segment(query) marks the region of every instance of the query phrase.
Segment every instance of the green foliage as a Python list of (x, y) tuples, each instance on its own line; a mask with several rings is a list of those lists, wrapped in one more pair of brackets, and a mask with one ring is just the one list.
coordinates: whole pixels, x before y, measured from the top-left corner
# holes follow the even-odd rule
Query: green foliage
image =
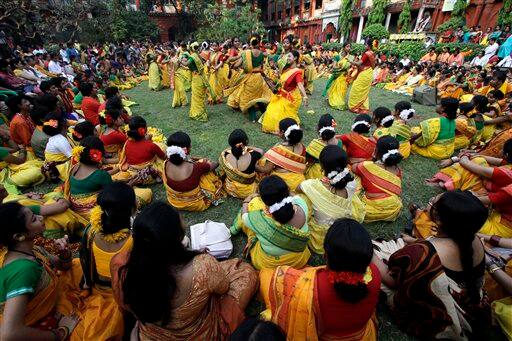
[(351, 54), (356, 55), (361, 55), (365, 52), (366, 48), (364, 44), (354, 43), (352, 44), (351, 45)]
[(442, 24), (437, 27), (437, 30), (442, 33), (451, 29), (453, 30), (461, 26), (462, 26), (464, 30), (468, 30), (465, 26), (465, 19), (464, 19), (457, 17), (453, 17), (449, 19), (449, 20)]
[(509, 24), (507, 25), (512, 25), (512, 0), (503, 0), (503, 5), (500, 11), (499, 12), (498, 20), (498, 24), (503, 26)]
[(340, 14), (338, 20), (338, 30), (341, 36), (345, 37), (349, 32), (352, 25), (353, 13), (353, 5), (352, 0), (343, 0), (342, 4), (340, 8)]
[(460, 18), (464, 20), (464, 24), (465, 22), (466, 10), (468, 3), (466, 0), (456, 0), (453, 10), (451, 14), (451, 18)]
[(363, 30), (362, 35), (365, 38), (370, 38), (372, 41), (375, 40), (387, 39), (389, 37), (389, 33), (387, 29), (381, 24), (370, 24)]
[(378, 52), (386, 54), (388, 56), (392, 54), (396, 54), (400, 58), (407, 56), (414, 61), (418, 61), (426, 52), (423, 42), (411, 41), (404, 41), (398, 44), (394, 43), (382, 44), (379, 47)]
[(483, 51), (485, 47), (479, 44), (473, 44), (465, 43), (456, 42), (452, 43), (439, 43), (435, 45), (436, 51), (438, 53), (442, 52), (443, 47), (448, 47), (452, 53), (455, 48), (459, 48), (462, 51), (471, 51), (471, 53), (466, 56), (466, 59), (471, 59), (475, 57), (479, 52)]
[(388, 0), (374, 0), (372, 5), (371, 10), (368, 16), (368, 23), (369, 25), (374, 24), (383, 24), (385, 19), (386, 14), (385, 13), (385, 9), (388, 4)]
[(256, 8), (249, 4), (237, 5), (231, 8), (222, 5), (217, 4), (213, 5), (208, 5), (204, 13), (205, 19), (201, 26), (196, 32), (196, 39), (201, 40), (223, 41), (236, 35), (242, 39), (248, 40), (250, 35), (254, 33), (261, 34), (265, 33), (263, 24), (260, 20), (260, 9)]
[(400, 28), (400, 33), (407, 33), (411, 31), (411, 0), (406, 0), (401, 13), (400, 14), (398, 20), (398, 25)]

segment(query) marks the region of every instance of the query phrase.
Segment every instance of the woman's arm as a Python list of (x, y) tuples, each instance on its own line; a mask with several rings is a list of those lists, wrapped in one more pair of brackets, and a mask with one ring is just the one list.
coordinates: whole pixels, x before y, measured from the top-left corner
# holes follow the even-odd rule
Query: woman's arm
[(308, 97), (305, 89), (304, 86), (303, 82), (299, 82), (298, 84), (297, 82), (297, 86), (302, 96), (304, 103), (305, 106), (308, 106)]
[(25, 149), (21, 149), (20, 152), (20, 156), (16, 156), (12, 154), (8, 154), (2, 161), (6, 161), (5, 162), (18, 165), (23, 164), (26, 160), (26, 151)]
[(392, 288), (396, 287), (397, 284), (394, 278), (390, 276), (389, 270), (387, 266), (375, 253), (372, 259), (372, 263), (376, 265), (379, 270), (381, 277), (382, 283), (384, 283), (387, 287)]
[(459, 163), (462, 167), (471, 172), (484, 178), (489, 179), (492, 177), (494, 171), (494, 167), (490, 167), (482, 166), (472, 161), (466, 156), (462, 156), (460, 159)]
[(257, 172), (261, 173), (268, 174), (275, 168), (275, 165), (272, 163), (268, 161), (267, 160), (263, 166), (257, 163), (255, 166)]
[(484, 158), (489, 164), (495, 166), (499, 166), (503, 164), (503, 159), (484, 155), (475, 154), (470, 158), (479, 157)]
[(69, 207), (69, 202), (63, 198), (59, 198), (55, 203), (43, 205), (40, 208), (40, 214), (43, 216), (49, 216), (65, 212)]

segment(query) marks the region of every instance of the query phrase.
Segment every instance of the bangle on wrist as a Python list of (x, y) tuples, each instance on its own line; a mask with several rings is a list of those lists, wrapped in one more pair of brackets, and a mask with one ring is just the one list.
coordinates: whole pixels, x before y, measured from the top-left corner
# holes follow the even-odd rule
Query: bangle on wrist
[(461, 160), (457, 157), (455, 156), (453, 156), (452, 158), (451, 156), (451, 160), (454, 164), (455, 163), (459, 161)]
[(491, 246), (498, 247), (500, 243), (501, 237), (497, 236), (498, 235), (494, 235), (490, 237), (489, 243)]
[(497, 264), (492, 264), (488, 267), (488, 271), (491, 275), (493, 274), (497, 271), (501, 269)]
[(56, 340), (61, 341), (66, 340), (68, 337), (70, 333), (69, 328), (64, 326), (60, 326), (62, 327), (58, 327), (58, 328), (51, 331), (55, 336)]

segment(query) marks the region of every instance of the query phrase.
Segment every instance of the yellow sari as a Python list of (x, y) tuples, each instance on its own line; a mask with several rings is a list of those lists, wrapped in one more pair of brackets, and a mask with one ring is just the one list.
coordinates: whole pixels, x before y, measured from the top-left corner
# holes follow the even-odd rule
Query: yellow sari
[(281, 266), (276, 269), (263, 269), (260, 273), (260, 295), (263, 299), (267, 309), (260, 315), (265, 319), (273, 322), (281, 327), (287, 335), (287, 340), (306, 340), (310, 341), (325, 340), (356, 341), (377, 341), (377, 335), (376, 322), (374, 318), (370, 319), (363, 329), (351, 334), (332, 338), (327, 335), (319, 335), (317, 329), (317, 317), (315, 311), (320, 314), (316, 286), (316, 271), (324, 267), (310, 267), (300, 270), (287, 266)]
[(218, 63), (219, 59), (221, 56), (221, 52), (215, 52), (210, 55), (209, 59), (210, 65), (208, 69), (208, 82), (213, 92), (209, 93), (208, 100), (211, 103), (217, 103), (222, 100), (223, 88), (225, 84), (225, 80), (226, 76), (223, 73), (223, 68), (219, 68), (218, 70), (215, 70), (215, 67)]
[(325, 236), (329, 228), (336, 219), (343, 218), (350, 218), (362, 223), (365, 216), (365, 206), (360, 198), (356, 183), (352, 182), (347, 185), (347, 191), (348, 197), (344, 198), (334, 194), (324, 186), (321, 180), (315, 179), (303, 181), (299, 188), (304, 194), (312, 215), (309, 217), (308, 224), (311, 234), (308, 245), (312, 252), (319, 254), (325, 253), (323, 246)]
[(228, 195), (232, 196), (236, 198), (244, 199), (257, 191), (256, 173), (248, 174), (240, 171), (234, 168), (226, 159), (227, 155), (231, 153), (231, 150), (228, 148), (222, 152), (219, 158), (219, 162), (222, 174), (224, 178), (224, 188)]
[(348, 88), (346, 73), (350, 65), (347, 57), (345, 57), (336, 63), (337, 70), (333, 72), (326, 86), (326, 91), (324, 91), (324, 95), (327, 95), (329, 104), (333, 108), (339, 110), (345, 110), (347, 106), (346, 101), (346, 95)]
[(184, 106), (188, 105), (188, 101), (186, 93), (186, 85), (188, 81), (189, 83), (190, 70), (186, 69), (180, 65), (174, 73), (174, 91), (172, 105), (173, 108)]
[(285, 181), (291, 191), (295, 191), (295, 190), (305, 178), (304, 173), (306, 169), (306, 159), (304, 156), (297, 154), (281, 145), (276, 145), (266, 152), (264, 156), (265, 160), (274, 164), (286, 172), (274, 169), (271, 174), (278, 176)]
[(420, 127), (415, 127), (411, 129), (413, 134), (421, 133), (421, 137), (417, 139), (411, 147), (413, 153), (429, 158), (441, 160), (451, 157), (454, 152), (455, 130), (455, 120), (450, 120), (444, 117), (437, 117), (420, 122)]
[(291, 91), (285, 91), (282, 87), (286, 82), (294, 77), (299, 73), (303, 74), (303, 70), (296, 68), (285, 70), (280, 77), (280, 81), (281, 87), (278, 93), (272, 95), (270, 101), (264, 114), (260, 119), (262, 126), (262, 130), (267, 133), (271, 133), (275, 134), (279, 133), (279, 122), (283, 119), (288, 118), (292, 118), (300, 124), (300, 119), (298, 115), (298, 112), (302, 102), (302, 97), (297, 86)]
[(168, 202), (174, 207), (179, 210), (188, 211), (203, 211), (209, 208), (212, 204), (216, 204), (221, 198), (225, 196), (223, 190), (222, 182), (213, 171), (207, 173), (201, 176), (200, 182), (198, 187), (191, 191), (185, 192), (179, 192), (174, 190), (167, 184), (166, 169), (167, 160), (162, 165), (160, 170)]
[(355, 172), (357, 175), (365, 180), (370, 182), (373, 187), (381, 193), (375, 191), (372, 196), (368, 196), (371, 192), (366, 188), (366, 192), (363, 198), (363, 202), (366, 207), (366, 213), (364, 221), (366, 223), (378, 221), (395, 221), (399, 215), (403, 205), (401, 199), (401, 178), (370, 161), (366, 161), (356, 165)]
[(454, 148), (456, 150), (467, 148), (471, 143), (471, 141), (475, 135), (477, 131), (475, 124), (473, 119), (463, 116), (465, 117), (459, 117), (455, 120), (456, 124), (456, 131), (459, 133), (455, 135)]
[(19, 165), (10, 164), (0, 160), (0, 183), (5, 183), (9, 182), (18, 187), (28, 187), (41, 184), (45, 181), (45, 177), (40, 168), (43, 166), (43, 162), (37, 159), (31, 149), (27, 154), (27, 158), (25, 162)]
[(154, 61), (152, 61), (149, 66), (148, 73), (149, 79), (148, 86), (150, 90), (152, 90), (157, 91), (161, 89), (161, 81), (160, 70), (158, 64)]
[(304, 53), (301, 57), (302, 61), (306, 65), (304, 74), (305, 78), (305, 85), (306, 93), (310, 95), (312, 94), (314, 90), (314, 86), (313, 82), (318, 78), (316, 67), (314, 64), (314, 61), (311, 55), (305, 54)]
[(189, 117), (192, 119), (204, 122), (208, 121), (208, 116), (206, 110), (206, 106), (205, 101), (206, 91), (209, 90), (210, 97), (215, 97), (204, 74), (204, 65), (197, 53), (194, 53), (190, 55), (196, 69), (196, 70), (192, 72), (191, 89), (192, 87), (191, 101), (191, 105), (189, 113)]
[(58, 153), (53, 153), (45, 152), (45, 163), (49, 163), (54, 162), (55, 166), (59, 173), (59, 177), (62, 181), (66, 181), (69, 171), (71, 165), (71, 161), (66, 155)]

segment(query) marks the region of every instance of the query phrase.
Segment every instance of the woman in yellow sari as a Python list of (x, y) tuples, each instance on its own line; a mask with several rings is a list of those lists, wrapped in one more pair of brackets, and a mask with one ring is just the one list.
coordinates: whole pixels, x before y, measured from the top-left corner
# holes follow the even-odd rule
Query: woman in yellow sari
[(366, 208), (365, 222), (386, 221), (395, 221), (399, 216), (402, 206), (401, 196), (402, 173), (398, 165), (403, 158), (398, 150), (399, 144), (397, 139), (391, 136), (384, 136), (378, 140), (375, 152), (375, 157), (376, 161), (366, 161), (358, 164), (353, 170), (356, 175), (361, 179), (361, 183), (365, 193), (363, 197), (363, 202)]
[(155, 56), (151, 53), (149, 53), (146, 57), (146, 61), (148, 65), (148, 78), (149, 76), (148, 87), (149, 89), (155, 91), (159, 91), (161, 87), (161, 81), (160, 70), (158, 65), (155, 60)]
[(456, 127), (455, 119), (457, 115), (457, 111), (459, 106), (459, 100), (452, 98), (445, 98), (441, 100), (441, 105), (437, 107), (437, 112), (441, 117), (428, 119), (421, 122), (419, 127), (412, 128), (413, 135), (411, 141), (412, 152), (421, 156), (440, 160), (448, 158), (454, 153), (455, 127)]
[(197, 51), (199, 44), (195, 42), (190, 45), (190, 52), (186, 64), (192, 73), (192, 77), (191, 88), (192, 86), (191, 104), (189, 116), (192, 119), (204, 122), (208, 120), (205, 104), (206, 96), (206, 92), (208, 91), (211, 97), (215, 97), (211, 88), (205, 75), (205, 67), (203, 61)]
[(67, 238), (56, 240), (55, 245), (58, 252), (58, 256), (49, 255), (46, 251), (34, 245), (34, 239), (44, 233), (45, 227), (42, 217), (34, 214), (30, 209), (17, 203), (0, 204), (0, 220), (11, 222), (0, 230), (0, 303), (2, 307), (0, 314), (0, 338), (7, 340), (15, 339), (32, 340), (66, 340), (72, 334), (78, 319), (68, 311), (63, 311), (61, 304), (69, 306), (69, 300), (73, 294), (65, 284), (69, 280), (74, 280), (77, 284), (80, 279), (78, 262), (72, 262), (72, 255), (67, 242)]
[(264, 73), (263, 68), (265, 54), (259, 50), (260, 37), (252, 37), (250, 41), (252, 47), (241, 52), (238, 60), (244, 71), (242, 78), (231, 87), (224, 91), (224, 96), (228, 96), (227, 105), (234, 109), (239, 109), (244, 113), (248, 112), (250, 120), (254, 122), (257, 120), (257, 111), (265, 112), (265, 106), (269, 103), (272, 93), (263, 76)]
[(347, 105), (345, 97), (348, 89), (347, 72), (351, 65), (349, 61), (349, 56), (346, 48), (350, 49), (350, 44), (347, 44), (343, 49), (338, 56), (334, 57), (333, 62), (333, 70), (324, 90), (323, 96), (327, 96), (330, 107), (339, 110), (345, 110)]
[(308, 212), (308, 207), (305, 201), (298, 196), (291, 197), (287, 184), (280, 178), (276, 176), (270, 176), (263, 179), (259, 185), (259, 194), (255, 194), (245, 199), (241, 211), (235, 220), (231, 230), (232, 235), (243, 231), (248, 237), (246, 250), (250, 253), (252, 265), (259, 270), (265, 268), (275, 268), (279, 266), (286, 265), (296, 268), (303, 268), (307, 263), (311, 254), (307, 246), (310, 234), (307, 222)]
[(217, 104), (222, 103), (223, 93), (224, 87), (226, 84), (227, 76), (225, 73), (225, 69), (223, 68), (224, 62), (223, 54), (219, 50), (219, 46), (217, 42), (212, 42), (210, 46), (211, 53), (207, 62), (208, 82), (212, 91), (208, 98), (209, 104)]
[(219, 158), (219, 165), (224, 178), (224, 188), (228, 195), (238, 198), (243, 199), (255, 193), (257, 189), (257, 184), (256, 163), (260, 160), (263, 155), (263, 150), (252, 147), (248, 147), (249, 140), (247, 134), (242, 129), (235, 129), (230, 135), (228, 140), (230, 147), (222, 152)]
[(174, 75), (174, 83), (172, 107), (174, 108), (188, 105), (188, 100), (186, 92), (187, 87), (187, 83), (189, 82), (190, 71), (186, 65), (188, 58), (188, 53), (184, 52), (185, 53), (178, 53), (173, 61), (175, 70)]
[(5, 134), (9, 147), (0, 147), (0, 182), (5, 185), (9, 184), (14, 187), (26, 187), (39, 184), (45, 181), (45, 177), (41, 171), (42, 162), (38, 160), (27, 160), (28, 156), (28, 150), (23, 146), (18, 146)]
[(475, 136), (477, 132), (475, 121), (470, 115), (474, 112), (472, 103), (460, 103), (459, 108), (460, 113), (454, 122), (456, 123), (455, 134), (454, 147), (455, 151), (468, 148), (470, 145), (472, 140)]
[(177, 209), (188, 211), (204, 211), (212, 205), (218, 205), (224, 196), (223, 185), (219, 177), (215, 174), (214, 170), (218, 167), (218, 163), (210, 161), (206, 159), (195, 159), (190, 157), (189, 153), (191, 149), (191, 139), (186, 133), (179, 131), (169, 136), (167, 142), (166, 159), (161, 169), (161, 175), (166, 191), (168, 202)]
[(312, 53), (312, 49), (311, 44), (307, 43), (302, 46), (302, 53), (300, 57), (300, 61), (304, 66), (304, 76), (306, 92), (308, 95), (312, 95), (314, 90), (314, 86), (313, 82), (318, 78), (318, 76)]
[(299, 55), (298, 51), (292, 51), (286, 55), (286, 65), (281, 74), (279, 82), (279, 88), (277, 93), (273, 94), (265, 112), (260, 119), (262, 126), (262, 130), (267, 133), (277, 134), (279, 131), (279, 122), (286, 118), (291, 118), (300, 124), (300, 119), (298, 115), (298, 111), (303, 101), (306, 106), (308, 105), (308, 98), (304, 86), (304, 71), (297, 66)]
[(166, 51), (162, 51), (158, 56), (156, 61), (159, 67), (159, 69), (161, 76), (161, 88), (170, 88), (171, 83), (170, 78), (170, 58)]
[(304, 133), (295, 120), (288, 118), (284, 118), (279, 124), (280, 134), (283, 138), (283, 142), (276, 145), (269, 150), (264, 155), (265, 163), (256, 165), (256, 170), (261, 173), (276, 175), (283, 179), (289, 187), (291, 191), (295, 190), (305, 178), (304, 173), (306, 169), (306, 149), (301, 142)]
[(320, 117), (317, 127), (319, 138), (312, 140), (306, 149), (307, 155), (307, 167), (305, 174), (306, 179), (319, 179), (323, 177), (323, 171), (320, 164), (319, 159), (321, 153), (324, 148), (329, 145), (336, 145), (341, 148), (343, 145), (341, 140), (336, 135), (336, 129), (337, 124), (333, 117), (329, 114), (325, 114)]
[(410, 126), (406, 123), (414, 117), (416, 111), (411, 105), (410, 101), (400, 101), (395, 104), (395, 109), (394, 113), (395, 119), (392, 125), (389, 130), (391, 136), (396, 137), (400, 144), (399, 150), (404, 158), (409, 158), (411, 151), (411, 146), (410, 139), (412, 135)]
[(329, 145), (324, 148), (320, 155), (320, 162), (325, 175), (322, 179), (312, 179), (304, 181), (299, 187), (298, 191), (303, 193), (309, 208), (311, 215), (308, 219), (308, 224), (310, 228), (311, 237), (308, 245), (312, 252), (319, 254), (324, 254), (323, 246), (325, 235), (330, 226), (336, 219), (343, 218), (350, 218), (362, 223), (365, 215), (365, 207), (360, 197), (358, 186), (351, 172), (347, 167), (348, 163), (348, 158), (345, 152), (340, 147), (333, 145)]
[(262, 317), (277, 324), (285, 331), (288, 340), (320, 340), (377, 341), (376, 307), (380, 291), (381, 279), (378, 268), (372, 263), (373, 251), (371, 237), (362, 225), (351, 219), (340, 219), (335, 221), (327, 233), (324, 244), (326, 253), (327, 266), (313, 267), (297, 270), (289, 266), (280, 266), (276, 269), (263, 269), (260, 273), (260, 295), (264, 300), (267, 309), (262, 313)]
[(85, 300), (79, 314), (80, 320), (74, 332), (80, 336), (82, 340), (120, 340), (123, 336), (123, 313), (118, 307), (112, 292), (110, 267), (111, 259), (118, 253), (131, 250), (133, 242), (130, 230), (131, 224), (130, 220), (137, 207), (136, 197), (132, 188), (125, 183), (115, 182), (105, 186), (98, 196), (97, 203), (91, 213), (90, 224), (86, 230), (82, 239), (80, 251), (80, 259), (84, 275), (84, 287), (88, 288), (90, 295)]
[(369, 112), (369, 95), (373, 78), (373, 69), (375, 65), (375, 54), (371, 51), (371, 47), (368, 42), (366, 45), (366, 50), (363, 54), (361, 61), (356, 62), (356, 61), (351, 62), (351, 64), (357, 66), (359, 70), (358, 71), (357, 77), (354, 81), (350, 90), (348, 106), (350, 111), (359, 114)]
[(44, 172), (51, 181), (61, 180), (66, 181), (71, 163), (72, 147), (66, 133), (67, 131), (67, 122), (61, 119), (59, 115), (53, 114), (48, 114), (43, 125), (43, 132), (50, 136), (45, 149), (45, 164), (43, 170)]

